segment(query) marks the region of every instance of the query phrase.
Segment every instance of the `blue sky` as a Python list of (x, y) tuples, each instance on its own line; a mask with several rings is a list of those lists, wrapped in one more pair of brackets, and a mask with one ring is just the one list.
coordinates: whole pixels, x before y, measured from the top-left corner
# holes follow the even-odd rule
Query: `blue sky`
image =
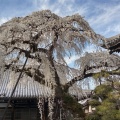
[(120, 0), (0, 0), (0, 24), (1, 24), (12, 18), (16, 16), (16, 17), (25, 16), (32, 13), (30, 12), (32, 12), (45, 9), (49, 9), (53, 12), (61, 16), (65, 16), (70, 15), (77, 13), (78, 13), (84, 17), (89, 23), (91, 26), (97, 33), (102, 35), (106, 37), (109, 37), (120, 33)]
[[(1, 24), (14, 17), (19, 17), (28, 15), (35, 11), (37, 11), (45, 9), (49, 9), (53, 12), (61, 16), (66, 16), (78, 13), (84, 17), (89, 23), (96, 33), (100, 34), (106, 37), (109, 37), (120, 33), (120, 0), (0, 0), (0, 24)], [(77, 56), (73, 56), (71, 59), (67, 58), (66, 57), (66, 61), (70, 64), (77, 58), (79, 57)], [(94, 48), (93, 46), (89, 46), (90, 48), (88, 49), (89, 51), (90, 52), (94, 50)]]
[[(84, 17), (89, 23), (96, 33), (100, 34), (106, 37), (109, 37), (120, 33), (120, 0), (0, 0), (0, 24), (1, 24), (14, 17), (19, 17), (28, 15), (32, 13), (33, 12), (45, 9), (49, 9), (53, 12), (61, 16), (66, 16), (78, 13)], [(74, 61), (79, 56), (74, 56), (70, 59), (66, 58), (66, 60), (72, 67), (72, 61)], [(92, 46), (94, 48), (90, 48), (89, 51), (91, 51), (95, 48)]]

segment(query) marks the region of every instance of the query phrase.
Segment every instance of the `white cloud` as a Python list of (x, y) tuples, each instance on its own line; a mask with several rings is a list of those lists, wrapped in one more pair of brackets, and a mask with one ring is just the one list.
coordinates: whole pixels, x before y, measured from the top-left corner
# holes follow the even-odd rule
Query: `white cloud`
[(61, 4), (64, 4), (66, 0), (59, 0), (57, 1)]
[(98, 5), (97, 8), (99, 8), (94, 10), (98, 11), (97, 10), (102, 12), (97, 12), (99, 13), (93, 16), (93, 17), (88, 19), (88, 21), (93, 28), (101, 34), (105, 36), (112, 36), (114, 31), (114, 35), (119, 33), (120, 31), (120, 19), (119, 21), (120, 17), (120, 13), (119, 15), (120, 8), (120, 4), (116, 5), (108, 5), (110, 6), (106, 5), (108, 6), (104, 5)]
[(75, 0), (57, 0), (54, 2), (50, 3), (50, 0), (47, 0), (43, 2), (43, 0), (36, 0), (33, 2), (36, 8), (40, 10), (47, 9), (49, 9), (53, 12), (61, 16), (71, 15), (77, 13), (82, 14), (80, 15), (84, 15), (86, 13), (87, 7), (88, 6), (79, 6), (79, 3), (78, 6), (75, 2)]
[(76, 1), (74, 0), (58, 0), (58, 3), (63, 4), (65, 4), (67, 2), (74, 3)]
[(120, 12), (120, 5), (119, 4), (115, 6), (98, 6), (98, 10), (99, 9), (104, 12), (100, 13), (102, 14), (98, 14), (89, 20), (90, 23), (94, 25), (100, 25), (107, 24), (112, 21), (118, 17), (120, 17), (119, 10)]
[(114, 36), (114, 34), (119, 33), (120, 33), (120, 25), (115, 24), (115, 25), (108, 26), (106, 29), (106, 31), (104, 31), (104, 35), (108, 35), (110, 32), (111, 36)]
[[(45, 9), (49, 9), (50, 10), (56, 14), (60, 15), (61, 16), (66, 16), (71, 15), (77, 13), (78, 13), (84, 17), (89, 22), (91, 27), (99, 34), (101, 34), (105, 36), (105, 37), (109, 37), (109, 36), (117, 34), (120, 32), (119, 28), (120, 22), (120, 13), (119, 15), (120, 8), (120, 4), (110, 4), (113, 2), (119, 3), (119, 0), (112, 0), (108, 2), (104, 2), (93, 0), (94, 1), (86, 0), (87, 1), (79, 0), (53, 0), (55, 1), (49, 0), (32, 0), (32, 7), (28, 6), (28, 8), (24, 10), (25, 9), (21, 9), (20, 11), (13, 6), (14, 10), (14, 13), (10, 12), (7, 10), (3, 11), (3, 13), (4, 13), (8, 12), (8, 13), (10, 17), (19, 16), (24, 16), (31, 12)], [(9, 19), (4, 18), (4, 16), (1, 16), (0, 23), (1, 24), (7, 21)], [(25, 3), (26, 5), (28, 0), (24, 0), (26, 1)]]
[(9, 19), (10, 18), (6, 18), (2, 17), (4, 18), (0, 18), (0, 25), (8, 21)]
[(84, 16), (86, 20), (90, 23), (90, 25), (95, 31), (96, 32), (103, 35), (107, 37), (110, 36), (111, 36), (111, 32), (113, 32), (112, 27), (114, 28), (114, 35), (119, 33), (119, 29), (118, 24), (120, 24), (119, 17), (120, 19), (120, 13), (119, 15), (120, 8), (120, 4), (106, 4), (102, 3), (100, 4), (96, 1), (89, 1), (89, 0), (83, 3), (81, 3), (75, 0), (57, 0), (54, 2), (49, 1), (51, 0), (35, 0), (34, 2), (35, 8), (41, 10), (45, 9), (49, 9), (56, 14), (60, 15), (61, 16), (66, 16), (71, 15), (77, 13), (78, 13), (83, 16)]

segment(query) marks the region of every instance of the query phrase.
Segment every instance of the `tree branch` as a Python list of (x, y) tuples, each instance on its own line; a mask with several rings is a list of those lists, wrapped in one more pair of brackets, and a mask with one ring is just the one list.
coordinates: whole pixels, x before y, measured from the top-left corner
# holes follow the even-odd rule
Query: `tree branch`
[[(67, 83), (66, 82), (66, 86), (65, 84), (64, 87), (65, 91), (68, 91), (69, 87), (70, 87), (75, 83), (89, 77), (91, 77), (95, 74), (98, 74), (102, 72), (97, 72), (99, 73), (90, 73), (86, 74), (84, 73), (79, 76), (75, 77), (72, 79)], [(119, 67), (117, 70), (109, 71), (103, 71), (111, 75), (120, 75), (120, 72)]]
[[(33, 76), (33, 79), (41, 84), (45, 85), (45, 81), (44, 77), (45, 77), (39, 70), (31, 67), (27, 68), (24, 68), (23, 70), (23, 74), (24, 73), (28, 76), (32, 78)], [(22, 70), (22, 69), (17, 66), (13, 66), (11, 67), (12, 71), (18, 72), (21, 72)], [(33, 72), (30, 71), (35, 71)], [(7, 67), (7, 66), (6, 65), (6, 67)], [(21, 67), (21, 66), (20, 65), (20, 67)]]
[(120, 52), (120, 46), (119, 48), (120, 44), (120, 34), (113, 36), (109, 38), (106, 38), (104, 41), (104, 45), (102, 47), (110, 50), (110, 54), (112, 54), (114, 52)]
[(58, 33), (56, 31), (55, 36), (55, 37), (53, 41), (51, 46), (50, 47), (48, 51), (49, 51), (49, 56), (51, 56), (52, 58), (54, 48), (55, 48), (57, 40), (58, 40)]

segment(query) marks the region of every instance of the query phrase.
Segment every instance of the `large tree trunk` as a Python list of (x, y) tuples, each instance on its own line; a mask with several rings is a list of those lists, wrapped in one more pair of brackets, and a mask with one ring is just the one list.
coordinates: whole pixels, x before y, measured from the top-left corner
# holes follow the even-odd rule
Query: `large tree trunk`
[(52, 88), (51, 87), (52, 91), (52, 95), (48, 97), (47, 102), (48, 113), (46, 114), (45, 112), (45, 116), (44, 119), (47, 120), (60, 120), (60, 115), (61, 101), (63, 95), (63, 91), (61, 86), (59, 77), (55, 68), (52, 56), (51, 55), (50, 56), (51, 52), (48, 57), (48, 59), (50, 63), (50, 70), (52, 78), (51, 79), (53, 83), (54, 81)]

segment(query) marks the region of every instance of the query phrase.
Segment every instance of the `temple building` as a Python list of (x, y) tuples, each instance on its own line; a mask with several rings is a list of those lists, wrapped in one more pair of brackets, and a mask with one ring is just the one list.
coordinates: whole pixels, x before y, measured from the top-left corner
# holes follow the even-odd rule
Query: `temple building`
[[(40, 120), (40, 115), (38, 107), (38, 99), (41, 97), (46, 97), (51, 95), (51, 89), (40, 84), (36, 81), (34, 81), (31, 79), (29, 79), (18, 83), (17, 87), (13, 95), (12, 99), (5, 115), (5, 119), (3, 120)], [(14, 85), (10, 82), (8, 73), (5, 73), (3, 77), (0, 82), (0, 118), (1, 120), (4, 111), (7, 105), (7, 103), (9, 99), (11, 94), (14, 87)], [(79, 99), (83, 99), (87, 98), (90, 94), (90, 92), (89, 91), (81, 92), (79, 90), (77, 94), (76, 89), (77, 88), (71, 87), (69, 91), (71, 95), (75, 96)]]

